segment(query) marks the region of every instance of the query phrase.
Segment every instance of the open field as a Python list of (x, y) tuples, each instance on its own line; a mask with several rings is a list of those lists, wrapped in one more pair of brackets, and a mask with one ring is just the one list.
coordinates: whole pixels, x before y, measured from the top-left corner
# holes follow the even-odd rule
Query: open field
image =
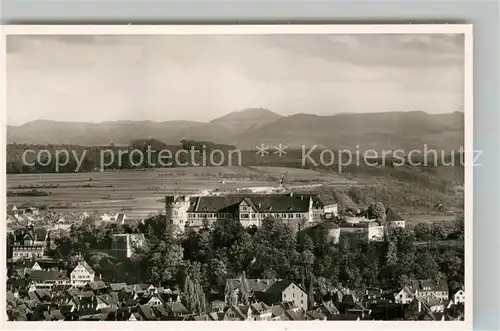
[(408, 222), (412, 224), (425, 223), (429, 224), (433, 223), (450, 222), (454, 222), (456, 219), (456, 215), (440, 215), (436, 216), (424, 215), (416, 215), (418, 216), (413, 216), (406, 219), (407, 221)]
[(179, 193), (192, 194), (208, 190), (231, 191), (242, 188), (267, 187), (271, 189), (279, 187), (278, 181), (282, 174), (287, 172), (284, 184), (285, 188), (311, 184), (332, 184), (339, 185), (355, 183), (336, 174), (321, 174), (312, 170), (277, 167), (187, 167), (185, 168), (170, 168), (142, 170), (127, 170), (91, 173), (56, 173), (7, 175), (7, 190), (17, 191), (22, 190), (34, 189), (50, 192), (50, 196), (38, 196), (34, 197), (12, 196), (7, 197), (8, 203), (20, 204), (26, 202), (38, 204), (47, 204), (53, 209), (62, 209), (65, 204), (70, 208), (63, 208), (70, 212), (87, 211), (108, 211), (125, 210), (130, 218), (146, 216), (151, 213), (155, 213), (163, 207), (159, 200), (167, 194)]

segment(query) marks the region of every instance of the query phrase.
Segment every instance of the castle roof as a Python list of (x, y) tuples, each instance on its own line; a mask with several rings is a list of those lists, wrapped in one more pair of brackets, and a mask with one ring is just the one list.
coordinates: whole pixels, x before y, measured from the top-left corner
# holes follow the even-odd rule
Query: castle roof
[(312, 200), (313, 207), (320, 208), (323, 206), (323, 202), (315, 195), (309, 194), (268, 194), (264, 195), (251, 194), (247, 195), (215, 196), (207, 196), (191, 197), (188, 212), (232, 212), (236, 211), (239, 205), (244, 202), (256, 211), (261, 213), (290, 212), (305, 212), (309, 211), (310, 205), (310, 200)]

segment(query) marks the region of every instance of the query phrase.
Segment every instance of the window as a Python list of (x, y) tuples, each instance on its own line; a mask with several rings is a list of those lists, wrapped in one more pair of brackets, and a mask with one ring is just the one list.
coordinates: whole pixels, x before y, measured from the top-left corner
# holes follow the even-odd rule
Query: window
[(282, 218), (286, 218), (287, 216), (286, 212), (285, 214), (284, 212), (282, 215)]
[(249, 214), (241, 214), (240, 217), (244, 219), (248, 219), (249, 218)]
[(300, 218), (301, 216), (302, 215), (298, 213), (294, 216), (296, 216), (296, 218)]
[(301, 304), (303, 304), (303, 300), (301, 300)]

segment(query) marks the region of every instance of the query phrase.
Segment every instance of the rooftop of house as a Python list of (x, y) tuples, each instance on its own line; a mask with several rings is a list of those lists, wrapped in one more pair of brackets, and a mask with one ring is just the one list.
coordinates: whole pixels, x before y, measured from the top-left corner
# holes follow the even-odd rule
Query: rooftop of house
[(293, 284), (299, 289), (304, 292), (306, 291), (300, 286), (294, 283), (293, 281), (289, 280), (281, 280), (276, 282), (271, 286), (265, 290), (265, 293), (274, 294), (280, 294), (292, 284)]
[(106, 289), (107, 287), (107, 286), (103, 281), (99, 280), (97, 281), (89, 282), (87, 285), (87, 287), (94, 291), (99, 290)]
[(412, 281), (412, 283), (411, 287), (413, 290), (422, 291), (443, 292), (447, 292), (448, 290), (448, 285), (446, 280), (435, 280), (427, 279), (425, 280), (416, 280)]
[(65, 271), (48, 271), (38, 270), (34, 270), (29, 273), (29, 274), (28, 278), (33, 281), (40, 281), (61, 280), (66, 280), (70, 279), (67, 276)]
[[(246, 279), (246, 281), (248, 285), (249, 290), (255, 292), (260, 292), (264, 291), (270, 287), (276, 282), (279, 281), (276, 279)], [(242, 287), (243, 283), (242, 284), (242, 279), (238, 278), (236, 279), (228, 279), (226, 282), (226, 287), (230, 286), (234, 289), (239, 289)]]
[(46, 240), (49, 231), (45, 228), (44, 227), (40, 227), (28, 226), (29, 227), (25, 227), (14, 230), (14, 240), (17, 241), (21, 241), (25, 240), (25, 238), (27, 235), (29, 239), (35, 241), (42, 241)]
[(87, 272), (91, 274), (95, 274), (95, 272), (87, 262), (83, 260), (84, 261), (79, 261), (78, 264), (79, 265), (83, 266)]

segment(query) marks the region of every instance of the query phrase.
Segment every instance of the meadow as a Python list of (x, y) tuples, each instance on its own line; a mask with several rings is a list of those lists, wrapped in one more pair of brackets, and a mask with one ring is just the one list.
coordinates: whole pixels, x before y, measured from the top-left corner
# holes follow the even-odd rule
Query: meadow
[(51, 173), (29, 174), (7, 174), (7, 190), (20, 192), (34, 189), (47, 192), (49, 196), (35, 196), (31, 197), (15, 196), (7, 196), (8, 203), (46, 205), (53, 210), (65, 210), (69, 212), (92, 211), (126, 211), (129, 218), (141, 218), (162, 209), (161, 199), (167, 194), (195, 194), (207, 190), (234, 191), (238, 189), (262, 187), (267, 188), (278, 188), (280, 178), (284, 177), (284, 188), (310, 184), (350, 185), (355, 182), (333, 173), (321, 173), (309, 169), (257, 166), (255, 167), (200, 167), (166, 168), (139, 170), (122, 170), (86, 173)]

